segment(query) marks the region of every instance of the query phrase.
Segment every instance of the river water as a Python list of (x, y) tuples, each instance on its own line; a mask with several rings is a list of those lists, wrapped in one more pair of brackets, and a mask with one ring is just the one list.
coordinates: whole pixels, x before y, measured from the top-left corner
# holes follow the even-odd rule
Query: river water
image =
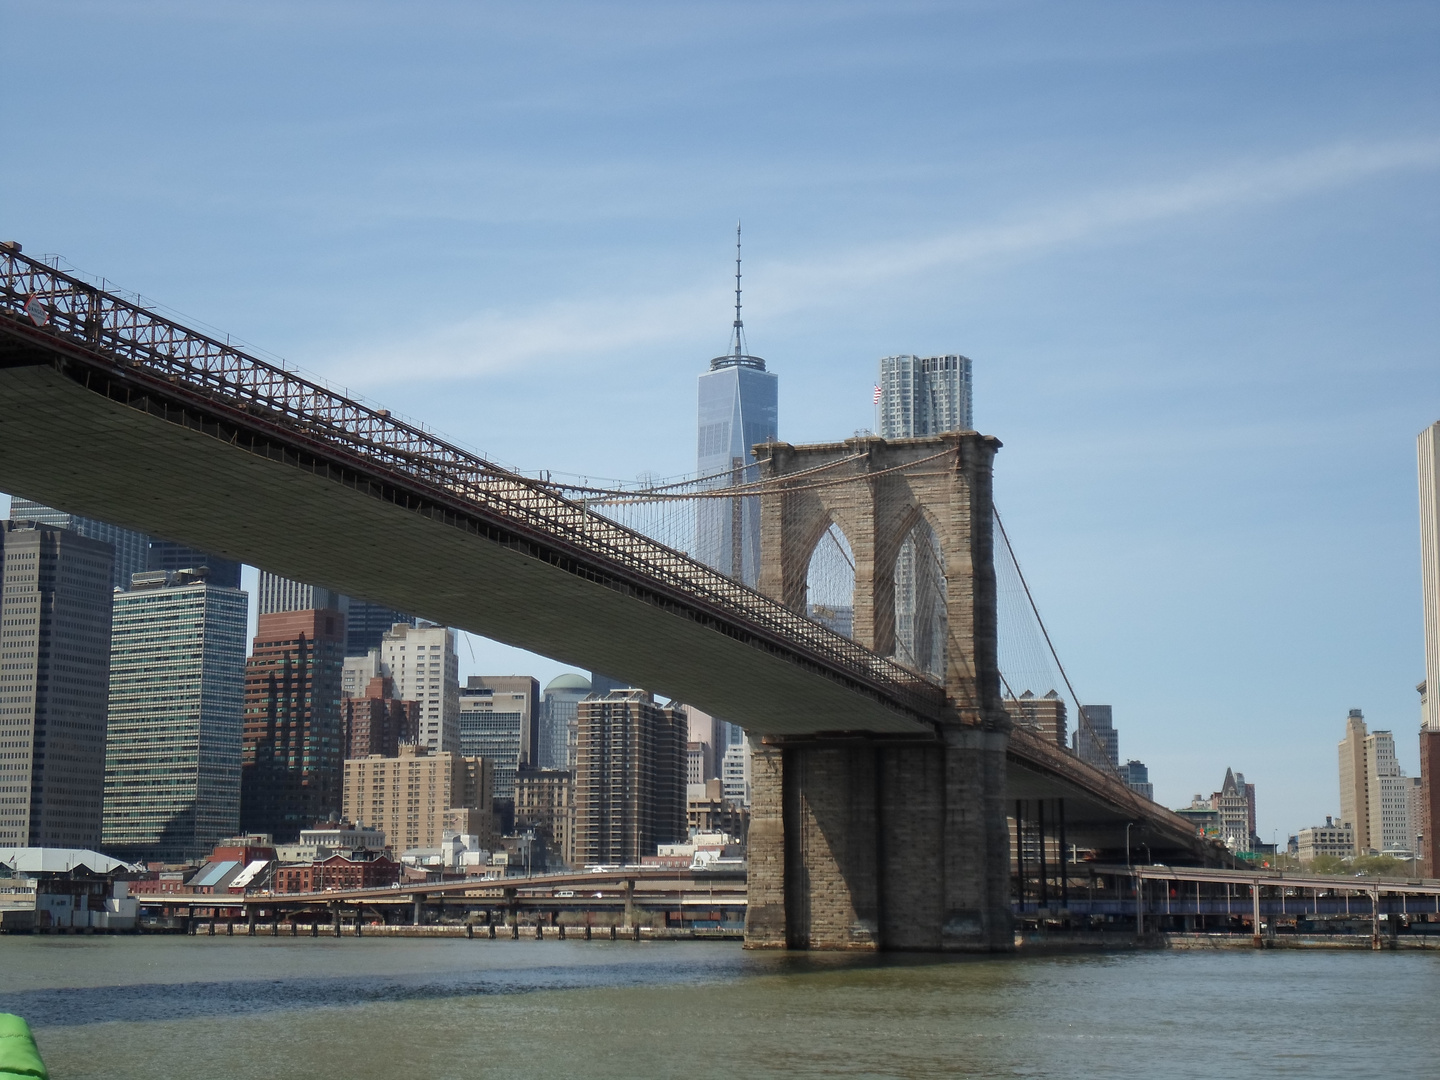
[(1440, 1075), (1440, 953), (1279, 951), (1161, 952), (994, 958), (869, 958), (745, 953), (735, 944), (336, 939), (14, 936), (0, 939), (0, 1009), (29, 1019), (54, 1079), (303, 1077), (307, 1080), (674, 1076), (697, 1080), (766, 1077), (1355, 1077)]

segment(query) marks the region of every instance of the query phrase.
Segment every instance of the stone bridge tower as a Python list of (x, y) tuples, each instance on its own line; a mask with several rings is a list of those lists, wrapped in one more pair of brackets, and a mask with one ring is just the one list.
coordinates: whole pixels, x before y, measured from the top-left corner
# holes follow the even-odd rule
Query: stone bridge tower
[(749, 836), (748, 947), (994, 951), (1013, 948), (1005, 793), (1008, 721), (999, 694), (991, 468), (999, 440), (968, 431), (886, 441), (874, 436), (821, 445), (770, 444), (760, 449), (760, 474), (766, 481), (807, 473), (761, 497), (761, 591), (805, 614), (810, 557), (833, 523), (850, 542), (855, 572), (853, 638), (874, 651), (889, 656), (897, 645), (895, 570), (907, 537), (923, 536), (943, 573), (944, 611), (936, 676), (942, 672), (948, 706), (931, 734), (912, 737), (843, 732), (807, 737), (774, 737), (752, 732), (752, 813)]

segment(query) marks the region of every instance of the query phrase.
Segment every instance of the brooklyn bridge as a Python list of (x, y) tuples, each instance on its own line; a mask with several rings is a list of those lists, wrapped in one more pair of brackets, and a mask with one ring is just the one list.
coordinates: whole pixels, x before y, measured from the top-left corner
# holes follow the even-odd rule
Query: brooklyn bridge
[[(1220, 865), (1224, 850), (1197, 838), (1191, 825), (1007, 714), (997, 615), (997, 531), (991, 479), (1000, 441), (973, 431), (890, 441), (867, 435), (821, 445), (762, 444), (737, 484), (628, 492), (582, 490), (500, 467), (374, 407), (10, 247), (0, 250), (0, 488), (406, 611), (663, 693), (744, 726), (754, 751), (746, 939), (754, 947), (1004, 951), (1013, 945), (1012, 892), (1065, 871), (1075, 849), (1121, 863), (1130, 844), (1145, 845), (1148, 859), (1178, 866)], [(760, 519), (761, 561), (755, 588), (698, 561), (657, 530), (628, 525), (617, 505), (687, 505), (699, 499), (751, 501)], [(895, 561), (918, 536), (931, 559), (941, 613), (922, 657), (897, 648)], [(806, 578), (818, 548), (839, 530), (854, 582), (847, 634), (816, 620)]]

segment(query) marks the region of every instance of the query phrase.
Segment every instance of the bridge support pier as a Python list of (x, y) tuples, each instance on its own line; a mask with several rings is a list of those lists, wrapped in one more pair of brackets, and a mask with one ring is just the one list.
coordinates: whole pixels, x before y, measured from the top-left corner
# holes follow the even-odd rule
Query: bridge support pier
[(1002, 951), (1014, 948), (1009, 899), (1009, 839), (1004, 807), (1006, 733), (956, 725), (934, 741), (908, 742), (862, 739), (752, 741), (752, 816), (748, 837), (750, 870), (746, 944), (752, 948), (960, 951)]

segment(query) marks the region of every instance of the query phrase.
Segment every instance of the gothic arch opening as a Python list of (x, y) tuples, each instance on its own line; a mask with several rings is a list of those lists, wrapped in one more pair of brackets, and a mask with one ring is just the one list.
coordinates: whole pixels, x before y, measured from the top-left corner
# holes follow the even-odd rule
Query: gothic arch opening
[(948, 592), (944, 558), (936, 532), (923, 515), (919, 516), (901, 544), (894, 566), (895, 642), (894, 656), (903, 665), (942, 681), (946, 673), (946, 646), (948, 635)]
[(806, 583), (806, 614), (812, 619), (849, 638), (854, 638), (854, 597), (856, 578), (853, 550), (842, 529), (832, 522), (814, 546), (809, 560)]

